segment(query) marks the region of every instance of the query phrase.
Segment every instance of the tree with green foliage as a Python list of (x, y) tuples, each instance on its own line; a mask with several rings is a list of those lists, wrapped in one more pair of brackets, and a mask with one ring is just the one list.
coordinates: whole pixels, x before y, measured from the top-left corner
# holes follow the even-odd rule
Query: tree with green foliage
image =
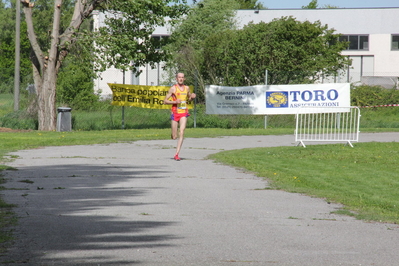
[[(75, 109), (87, 109), (91, 108), (98, 98), (94, 93), (93, 83), (94, 71), (92, 62), (93, 54), (85, 52), (93, 49), (88, 48), (83, 49), (75, 43), (70, 50), (70, 55), (61, 67), (57, 80), (57, 94), (56, 92), (57, 103), (60, 102)], [(3, 0), (0, 4), (0, 26), (4, 30), (0, 32), (0, 77), (2, 81), (0, 85), (0, 93), (13, 93), (13, 89), (15, 48), (15, 14), (16, 12), (15, 1)], [(37, 113), (37, 106), (36, 97), (24, 89), (29, 85), (33, 83), (32, 72), (32, 64), (30, 60), (31, 47), (26, 33), (27, 27), (25, 22), (22, 18), (21, 23), (21, 39), (20, 74), (21, 94), (26, 94), (28, 101), (23, 101), (23, 104), (28, 103), (27, 110), (28, 115), (34, 117)], [(38, 36), (38, 41), (47, 50), (46, 44), (49, 38), (48, 32), (51, 28), (51, 19), (53, 11), (53, 0), (39, 0), (35, 2), (35, 7), (41, 11), (33, 13), (33, 20)], [(64, 30), (68, 25), (68, 21), (72, 16), (74, 5), (73, 0), (64, 0), (63, 5), (61, 27)], [(90, 30), (90, 25), (91, 21), (87, 20), (83, 25), (86, 30)], [(72, 83), (77, 86), (71, 86)]]
[[(174, 27), (170, 38), (171, 44), (166, 49), (172, 54), (167, 64), (172, 73), (179, 71), (186, 73), (187, 83), (194, 84), (194, 76), (198, 73), (198, 80), (200, 87), (204, 87), (206, 80), (203, 79), (203, 75), (205, 64), (203, 56), (203, 49), (208, 36), (222, 32), (228, 29), (236, 29), (235, 17), (236, 11), (239, 7), (239, 3), (234, 0), (202, 0), (190, 10), (187, 16), (181, 19), (178, 24)], [(201, 93), (197, 94), (197, 99), (203, 99), (204, 95)]]
[(209, 36), (204, 43), (204, 62), (206, 62), (206, 75), (213, 84), (221, 84), (229, 86), (243, 86), (263, 84), (266, 69), (269, 73), (269, 84), (311, 83), (325, 76), (335, 75), (339, 69), (344, 69), (349, 64), (349, 60), (340, 54), (346, 47), (346, 43), (337, 42), (339, 35), (334, 33), (335, 29), (328, 29), (327, 25), (322, 25), (319, 20), (313, 23), (307, 21), (301, 22), (292, 17), (283, 17), (268, 23), (250, 24), (239, 30), (229, 30)]
[[(266, 9), (263, 5), (263, 4), (258, 2), (258, 0), (235, 0), (239, 5), (238, 9)], [(203, 3), (198, 3), (201, 6), (203, 6)], [(196, 3), (198, 2), (195, 0), (192, 2)]]
[(302, 9), (317, 9), (318, 7), (318, 1), (316, 0), (312, 0), (308, 5), (304, 6), (302, 6)]
[[(73, 108), (73, 110), (91, 110), (98, 105), (99, 95), (94, 93), (94, 80), (97, 76), (94, 69), (93, 59), (95, 56), (93, 51), (95, 47), (93, 41), (78, 41), (71, 45), (68, 57), (64, 61), (61, 67), (57, 80), (56, 91), (56, 102), (64, 106), (68, 106)], [(93, 22), (92, 19), (88, 19), (82, 23), (80, 31), (89, 32), (93, 31), (92, 26)], [(68, 5), (69, 10), (73, 11), (73, 5)], [(67, 21), (71, 18), (65, 15), (64, 19)]]
[[(0, 81), (1, 79), (0, 88), (0, 93), (12, 93), (13, 91), (15, 48), (15, 20), (16, 10), (14, 1), (0, 1), (0, 28), (2, 29), (0, 32)], [(21, 72), (21, 78), (20, 82), (23, 86), (27, 84), (31, 76), (29, 54), (29, 49), (30, 45), (28, 39), (22, 37), (20, 41), (21, 53), (21, 60), (20, 64)], [(26, 31), (26, 23), (21, 23), (21, 32)]]
[(239, 9), (265, 9), (265, 8), (262, 3), (259, 3), (258, 0), (236, 0), (239, 4), (240, 5)]
[[(302, 6), (302, 9), (316, 9), (320, 7), (318, 7), (318, 1), (316, 0), (312, 0), (308, 5), (304, 6)], [(330, 4), (326, 4), (319, 8), (322, 8), (327, 9), (331, 9), (338, 8), (337, 6), (329, 5)]]
[[(159, 51), (151, 40), (150, 36), (156, 26), (162, 26), (166, 24), (166, 17), (172, 24), (175, 19), (182, 17), (187, 7), (185, 0), (150, 0), (146, 1), (132, 0), (80, 0), (72, 1), (54, 0), (52, 4), (53, 9), (43, 8), (50, 2), (38, 0), (34, 3), (27, 0), (22, 0), (29, 40), (33, 51), (31, 58), (33, 69), (33, 77), (37, 93), (38, 115), (39, 130), (56, 130), (56, 110), (55, 106), (57, 78), (61, 67), (73, 44), (89, 36), (88, 32), (81, 31), (81, 24), (90, 18), (93, 10), (107, 11), (109, 16), (106, 20), (106, 27), (100, 29), (95, 35), (98, 56), (94, 62), (98, 69), (103, 69), (112, 65), (120, 69), (129, 69), (134, 70), (145, 63), (158, 62), (165, 59), (164, 51)], [(43, 19), (42, 23), (46, 24), (49, 28), (45, 30), (36, 31), (35, 16), (41, 16), (41, 12), (51, 12), (52, 16), (43, 16), (43, 18), (51, 18), (51, 22)], [(68, 17), (66, 13), (68, 5), (74, 6), (72, 15)], [(62, 26), (62, 21), (66, 21), (66, 27)], [(87, 42), (92, 43), (93, 38)]]
[(91, 110), (97, 106), (98, 107), (99, 95), (94, 93), (94, 80), (96, 77), (91, 59), (94, 55), (86, 49), (81, 48), (81, 45), (75, 44), (73, 48), (71, 49), (70, 54), (63, 63), (63, 65), (58, 75), (57, 84), (56, 102), (64, 106), (72, 107), (73, 110)]
[[(94, 85), (93, 81), (95, 74), (92, 62), (93, 54), (86, 52), (93, 49), (93, 44), (88, 44), (84, 47), (78, 42), (74, 42), (70, 47), (69, 55), (61, 66), (57, 77), (56, 88), (56, 103), (65, 106), (69, 106), (75, 109), (91, 109), (95, 104), (99, 97), (94, 94)], [(35, 8), (41, 11), (33, 13), (33, 22), (38, 33), (37, 37), (38, 41), (43, 49), (49, 49), (48, 45), (49, 36), (48, 34), (51, 30), (53, 10), (53, 0), (39, 0), (35, 2)], [(74, 8), (74, 0), (64, 0), (60, 25), (61, 31), (68, 27), (69, 22), (73, 14)], [(37, 98), (30, 95), (30, 102), (28, 108), (28, 113), (32, 115), (37, 113)], [(90, 25), (93, 22), (89, 19), (82, 23), (81, 29), (90, 30)]]

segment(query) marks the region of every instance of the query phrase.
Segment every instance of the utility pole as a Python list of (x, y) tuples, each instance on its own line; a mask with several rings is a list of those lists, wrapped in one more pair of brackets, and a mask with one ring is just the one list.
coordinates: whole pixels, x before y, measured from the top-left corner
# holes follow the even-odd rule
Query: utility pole
[[(125, 129), (125, 106), (122, 106), (122, 129)], [(125, 70), (123, 70), (123, 84), (125, 84)]]
[[(267, 87), (268, 83), (268, 71), (266, 68), (265, 73), (265, 84)], [(265, 130), (267, 127), (267, 123), (268, 117), (269, 116), (265, 115), (264, 120), (264, 126)]]
[(20, 5), (21, 5), (19, 0), (17, 0), (16, 3), (16, 28), (15, 49), (15, 61), (14, 82), (14, 111), (18, 111), (19, 109), (19, 104), (20, 84), (20, 13), (21, 9)]

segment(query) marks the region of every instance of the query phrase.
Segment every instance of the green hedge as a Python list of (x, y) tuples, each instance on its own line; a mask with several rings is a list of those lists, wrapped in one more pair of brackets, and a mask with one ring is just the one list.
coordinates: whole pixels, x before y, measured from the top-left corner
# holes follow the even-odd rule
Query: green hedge
[[(170, 128), (170, 122), (169, 118), (170, 114), (169, 110), (162, 110), (146, 109), (131, 107), (124, 107), (124, 122), (122, 122), (122, 107), (112, 106), (109, 101), (106, 102), (99, 102), (95, 110), (88, 111), (80, 110), (72, 110), (72, 126), (73, 130), (81, 130), (86, 131), (93, 130), (126, 129), (163, 128)], [(188, 127), (193, 127), (195, 122), (197, 128), (264, 128), (266, 123), (267, 128), (295, 128), (295, 115), (270, 115), (266, 117), (262, 115), (210, 115), (206, 114), (205, 105), (197, 105), (195, 116), (192, 109), (191, 116), (188, 122)], [(399, 104), (399, 90), (395, 89), (387, 89), (377, 86), (361, 86), (351, 86), (351, 105), (360, 107), (369, 106), (375, 106), (393, 104)], [(369, 108), (361, 108), (361, 113), (362, 117), (360, 126), (364, 128), (399, 128), (399, 107), (373, 107)], [(16, 129), (37, 129), (37, 120), (28, 115), (23, 111), (13, 112), (12, 108), (12, 104), (4, 104), (3, 101), (0, 105), (0, 110), (3, 115), (0, 119), (0, 127), (6, 127)], [(11, 97), (5, 97), (11, 101)]]

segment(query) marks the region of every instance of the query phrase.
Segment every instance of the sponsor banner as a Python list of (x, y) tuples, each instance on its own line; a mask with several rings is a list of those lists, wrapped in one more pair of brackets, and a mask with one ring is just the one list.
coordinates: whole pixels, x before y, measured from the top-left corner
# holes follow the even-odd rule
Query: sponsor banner
[(297, 114), (299, 110), (303, 110), (307, 107), (311, 107), (312, 110), (318, 112), (317, 107), (350, 107), (350, 83), (333, 83), (331, 84), (310, 84), (288, 85), (262, 85), (242, 87), (229, 87), (213, 85), (206, 86), (206, 114), (257, 114), (261, 115), (278, 114)]
[[(170, 88), (171, 87), (165, 86), (155, 86), (133, 85), (120, 84), (108, 83), (109, 88), (110, 87), (113, 94), (112, 97), (112, 105), (123, 106), (131, 106), (144, 108), (159, 109), (171, 109), (171, 105), (164, 105), (164, 100)], [(190, 109), (194, 108), (192, 102), (188, 102), (186, 106)], [(190, 85), (191, 92), (193, 89)]]

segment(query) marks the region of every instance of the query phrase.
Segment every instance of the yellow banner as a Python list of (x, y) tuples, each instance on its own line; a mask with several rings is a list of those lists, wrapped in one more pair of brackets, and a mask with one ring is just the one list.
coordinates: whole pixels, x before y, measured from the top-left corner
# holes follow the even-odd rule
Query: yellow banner
[[(165, 86), (155, 86), (133, 85), (120, 84), (108, 83), (109, 88), (110, 87), (113, 94), (112, 105), (123, 106), (131, 106), (144, 108), (157, 109), (171, 109), (171, 105), (164, 105), (164, 100), (170, 88), (171, 87)], [(194, 108), (192, 102), (188, 102), (187, 107), (190, 109)], [(190, 85), (190, 91), (194, 90)]]

